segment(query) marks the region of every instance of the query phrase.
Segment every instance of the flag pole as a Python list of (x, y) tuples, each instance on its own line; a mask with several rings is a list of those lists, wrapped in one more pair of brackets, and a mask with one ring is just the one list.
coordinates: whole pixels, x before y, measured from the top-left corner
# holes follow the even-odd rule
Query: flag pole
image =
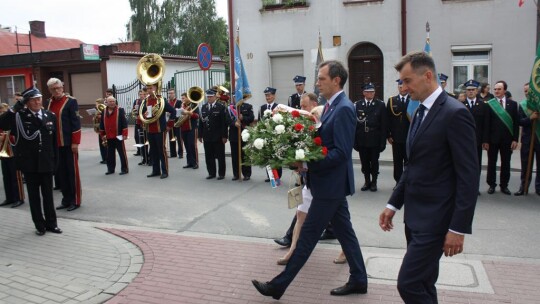
[[(240, 103), (235, 100), (235, 104), (237, 117), (237, 121), (238, 121), (240, 126), (237, 127), (237, 132), (238, 144), (237, 142), (238, 148), (237, 146), (238, 152), (238, 176), (241, 177), (239, 176), (245, 177), (242, 173), (242, 157), (241, 157), (243, 152), (242, 149), (242, 140), (241, 135), (242, 123), (240, 120), (240, 109), (241, 103)], [(239, 45), (239, 20), (237, 20), (236, 37), (236, 41)], [(239, 178), (240, 183), (243, 179), (244, 178)], [(238, 54), (239, 57), (242, 54)], [(236, 58), (236, 56), (233, 57)], [(234, 92), (236, 91), (231, 91)]]
[(532, 168), (532, 163), (534, 148), (536, 134), (535, 130), (536, 130), (537, 119), (535, 119), (532, 124), (531, 133), (531, 137), (529, 150), (529, 154), (526, 174), (523, 187), (524, 193), (526, 195), (528, 195), (529, 181), (531, 176)]

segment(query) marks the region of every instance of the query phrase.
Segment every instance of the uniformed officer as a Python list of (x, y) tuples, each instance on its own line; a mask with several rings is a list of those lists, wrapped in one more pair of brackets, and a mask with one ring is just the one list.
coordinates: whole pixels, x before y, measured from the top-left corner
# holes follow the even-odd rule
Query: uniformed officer
[(212, 179), (216, 177), (216, 158), (218, 162), (217, 179), (220, 180), (224, 179), (226, 171), (225, 154), (225, 144), (227, 141), (228, 135), (227, 133), (228, 129), (227, 125), (226, 108), (221, 102), (216, 102), (216, 90), (210, 89), (206, 91), (208, 103), (204, 104), (201, 110), (201, 120), (199, 124), (199, 141), (203, 143), (205, 154), (205, 158), (208, 175), (205, 179)]
[[(264, 117), (264, 112), (267, 110), (273, 111), (278, 105), (279, 104), (275, 103), (276, 93), (277, 89), (271, 87), (267, 87), (264, 91), (265, 97), (267, 103), (261, 106), (260, 109), (258, 116), (258, 121), (260, 121), (265, 118)], [(282, 168), (280, 167), (278, 168), (271, 168), (277, 170), (279, 177), (280, 179), (282, 175)], [(270, 178), (268, 176), (265, 180), (265, 182), (270, 182)], [(268, 175), (268, 171), (267, 174)]]
[[(481, 169), (482, 160), (482, 155), (483, 151), (482, 146), (482, 140), (484, 124), (484, 118), (487, 110), (486, 105), (484, 101), (477, 97), (478, 89), (480, 83), (472, 79), (467, 81), (464, 85), (466, 92), (466, 99), (463, 103), (470, 111), (473, 116), (475, 121), (476, 133), (477, 155), (478, 153), (479, 166)], [(481, 170), (479, 172), (479, 178), (480, 176)]]
[[(447, 82), (448, 76), (442, 73), (439, 73), (438, 75), (441, 86), (444, 92), (446, 87), (447, 86)], [(446, 92), (448, 95), (452, 97), (457, 99), (457, 96), (452, 92)]]
[(293, 79), (296, 89), (296, 93), (295, 93), (290, 96), (289, 97), (288, 102), (288, 106), (298, 109), (301, 109), (300, 104), (301, 98), (304, 93), (306, 93), (304, 89), (305, 87), (305, 83), (306, 77), (297, 75)]
[[(241, 162), (245, 164), (245, 154), (241, 148), (239, 150), (239, 142), (243, 148), (246, 143), (242, 141), (238, 134), (242, 131), (254, 121), (254, 114), (252, 105), (244, 101), (239, 107), (232, 105), (228, 105), (228, 113), (230, 118), (229, 123), (229, 140), (230, 144), (233, 174), (232, 181), (240, 179), (239, 168), (239, 153), (241, 153)], [(247, 165), (242, 165), (241, 172), (243, 176), (243, 180), (246, 181), (250, 179), (251, 175), (251, 166)]]
[(359, 100), (355, 104), (357, 119), (357, 125), (355, 143), (356, 150), (359, 151), (362, 169), (365, 179), (365, 183), (360, 191), (365, 191), (369, 190), (373, 192), (377, 191), (377, 179), (379, 172), (379, 160), (380, 152), (384, 150), (386, 141), (387, 127), (387, 115), (385, 106), (383, 101), (374, 98), (375, 94), (375, 87), (373, 83), (366, 83), (363, 88), (364, 99)]
[[(42, 95), (38, 89), (33, 87), (23, 91), (23, 101), (16, 103), (13, 110), (0, 117), (0, 128), (4, 130), (10, 130), (15, 137), (15, 158), (17, 169), (21, 170), (25, 176), (29, 200), (30, 209), (37, 235), (42, 236), (48, 231), (54, 233), (62, 233), (62, 229), (58, 228), (53, 198), (53, 175), (58, 159), (58, 153), (56, 127), (56, 117), (52, 112), (42, 109)], [(43, 199), (43, 209), (42, 207), (40, 193)], [(22, 104), (26, 104), (27, 108)]]
[(410, 98), (407, 88), (403, 88), (403, 82), (399, 79), (395, 81), (398, 83), (398, 90), (399, 94), (388, 99), (387, 107), (388, 125), (388, 135), (387, 133), (388, 143), (392, 145), (393, 165), (393, 176), (396, 183), (400, 180), (405, 165), (407, 165), (408, 159), (406, 152), (406, 143), (410, 122), (407, 115), (407, 109)]

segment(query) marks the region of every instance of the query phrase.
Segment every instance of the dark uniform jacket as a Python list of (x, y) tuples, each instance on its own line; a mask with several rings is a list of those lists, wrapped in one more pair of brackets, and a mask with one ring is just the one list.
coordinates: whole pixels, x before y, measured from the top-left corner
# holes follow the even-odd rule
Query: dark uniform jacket
[[(254, 121), (254, 116), (253, 109), (252, 105), (244, 102), (240, 105), (239, 111), (242, 115), (241, 131), (243, 130)], [(235, 124), (236, 119), (231, 112), (230, 105), (229, 107), (228, 114), (230, 118), (229, 121), (229, 142), (238, 142), (238, 129)]]
[[(268, 103), (264, 103), (266, 104), (261, 105), (260, 110), (258, 114), (258, 120), (259, 122), (262, 118), (264, 114), (264, 110), (265, 112), (268, 108)], [(271, 107), (271, 110), (275, 109), (275, 106), (276, 108), (278, 104), (275, 102), (274, 102)]]
[(399, 94), (388, 99), (387, 107), (388, 127), (388, 132), (387, 137), (392, 138), (395, 143), (406, 143), (408, 132), (410, 125), (409, 120), (407, 116), (407, 108), (409, 103), (410, 97), (408, 94), (404, 102), (401, 102)]
[(500, 144), (509, 144), (513, 141), (518, 141), (519, 131), (519, 125), (518, 106), (517, 102), (507, 98), (506, 101), (506, 107), (505, 109), (512, 119), (513, 123), (513, 136), (505, 125), (497, 115), (491, 108), (486, 102), (487, 109), (484, 121), (483, 136), (483, 143)]
[(377, 99), (373, 99), (370, 106), (368, 108), (366, 99), (362, 99), (355, 103), (355, 108), (357, 119), (355, 142), (355, 147), (379, 147), (382, 151), (386, 145), (387, 123), (387, 117), (386, 108), (383, 101)]
[(209, 103), (204, 104), (201, 110), (201, 120), (199, 124), (199, 132), (198, 137), (207, 142), (213, 142), (222, 141), (222, 138), (228, 138), (227, 133), (228, 129), (227, 122), (227, 110), (221, 102), (215, 101), (211, 110)]
[(484, 131), (483, 133), (485, 115), (486, 117), (487, 113), (485, 112), (490, 110), (488, 105), (483, 101), (477, 97), (472, 107), (471, 107), (467, 98), (463, 103), (470, 111), (473, 116), (475, 121), (476, 133), (476, 137), (477, 145), (481, 145), (483, 142)]
[(298, 109), (302, 108), (300, 106), (301, 96), (305, 93), (305, 90), (302, 94), (294, 93), (293, 95), (289, 96), (288, 102), (288, 106)]
[[(47, 173), (56, 171), (58, 156), (56, 132), (56, 117), (52, 112), (42, 109), (42, 120), (35, 116), (33, 112), (25, 108), (16, 113), (9, 111), (0, 116), (0, 128), (4, 130), (10, 130), (16, 139), (15, 153), (16, 167), (23, 172), (42, 173)], [(34, 134), (39, 131), (41, 135), (32, 140), (28, 140), (19, 135), (16, 120), (16, 116), (20, 116), (20, 121), (26, 137), (30, 137)]]
[[(520, 105), (518, 105), (519, 119), (519, 126), (522, 126), (521, 141), (523, 146), (525, 146), (530, 147), (531, 135), (531, 133), (536, 134), (535, 132), (532, 132), (532, 122), (529, 117)], [(537, 148), (540, 144), (540, 142), (538, 138), (536, 138), (534, 144)], [(529, 153), (529, 151), (526, 152)]]

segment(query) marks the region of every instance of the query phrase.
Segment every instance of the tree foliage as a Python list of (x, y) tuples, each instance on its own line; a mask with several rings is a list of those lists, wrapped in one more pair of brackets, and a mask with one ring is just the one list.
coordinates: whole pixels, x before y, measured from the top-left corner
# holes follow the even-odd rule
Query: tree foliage
[(130, 19), (133, 30), (133, 40), (140, 41), (141, 45), (141, 51), (169, 54), (195, 56), (199, 44), (204, 42), (210, 45), (214, 54), (219, 55), (227, 55), (228, 43), (227, 26), (225, 20), (217, 15), (215, 9), (215, 0), (129, 0), (133, 14)]

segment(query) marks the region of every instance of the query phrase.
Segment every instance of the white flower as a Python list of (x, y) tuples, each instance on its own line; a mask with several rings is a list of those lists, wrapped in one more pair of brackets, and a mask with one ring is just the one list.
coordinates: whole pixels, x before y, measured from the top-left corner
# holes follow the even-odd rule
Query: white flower
[(270, 117), (272, 115), (272, 111), (268, 109), (267, 109), (263, 112), (263, 116), (268, 117)]
[(276, 123), (281, 123), (283, 120), (283, 116), (281, 114), (277, 113), (276, 114), (272, 116), (272, 120)]
[(298, 160), (303, 160), (305, 157), (305, 151), (303, 149), (299, 149), (294, 152), (296, 152), (295, 155), (295, 159)]
[(255, 147), (255, 148), (259, 149), (259, 150), (263, 148), (264, 144), (265, 144), (264, 139), (258, 138), (256, 139), (255, 140), (253, 144)]
[(285, 131), (285, 126), (283, 125), (277, 125), (275, 128), (276, 135), (277, 134), (283, 134)]
[(247, 142), (249, 140), (250, 136), (249, 131), (246, 129), (244, 129), (241, 134), (242, 140), (242, 141)]

